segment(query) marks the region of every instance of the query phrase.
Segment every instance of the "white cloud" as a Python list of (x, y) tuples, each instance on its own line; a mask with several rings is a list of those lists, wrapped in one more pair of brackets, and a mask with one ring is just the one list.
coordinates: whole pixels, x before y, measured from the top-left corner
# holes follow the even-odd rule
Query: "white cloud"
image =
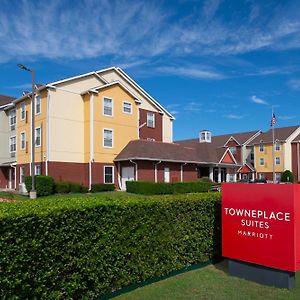
[[(199, 56), (225, 56), (245, 53), (264, 49), (280, 51), (287, 49), (300, 48), (300, 11), (290, 8), (291, 4), (287, 4), (280, 9), (273, 9), (272, 13), (262, 4), (255, 6), (250, 6), (245, 2), (244, 7), (249, 16), (248, 20), (237, 10), (233, 11), (232, 16), (226, 19), (218, 13), (222, 0), (205, 1), (204, 5), (194, 2), (194, 8), (189, 14), (183, 15), (177, 13), (180, 8), (180, 3), (164, 6), (163, 2), (139, 1), (132, 1), (86, 0), (73, 2), (71, 7), (66, 8), (63, 1), (51, 0), (45, 10), (45, 4), (41, 1), (7, 1), (1, 3), (0, 20), (0, 63), (12, 60), (38, 59), (42, 58), (55, 59), (77, 59), (113, 57), (118, 59), (121, 63), (129, 61), (128, 67), (142, 64), (144, 57), (150, 59), (157, 56), (164, 55), (175, 57)], [(191, 77), (217, 79), (223, 78), (222, 74), (213, 70), (191, 68), (187, 70), (178, 68), (182, 75)], [(139, 63), (135, 64), (136, 59)]]
[(281, 120), (291, 120), (297, 117), (295, 116), (282, 115), (282, 116), (277, 117)]
[(251, 101), (257, 104), (266, 105), (268, 105), (268, 102), (263, 99), (258, 97), (255, 95), (254, 95), (250, 97)]
[(193, 112), (197, 111), (201, 111), (202, 103), (194, 102), (190, 102), (186, 104), (184, 108), (184, 111)]
[(238, 120), (244, 118), (244, 116), (233, 114), (228, 114), (223, 116), (225, 117), (225, 118)]
[(7, 87), (7, 88), (16, 89), (26, 89), (24, 90), (28, 89), (26, 90), (30, 89), (31, 91), (32, 85), (30, 83), (26, 83), (24, 84), (16, 85)]
[(217, 80), (225, 78), (226, 77), (222, 74), (216, 71), (207, 69), (203, 69), (199, 68), (186, 66), (187, 67), (159, 67), (158, 66), (157, 71), (164, 73), (175, 75), (184, 76), (194, 78), (212, 80)]
[(292, 79), (294, 80), (290, 80), (288, 83), (291, 88), (296, 90), (300, 90), (300, 79)]

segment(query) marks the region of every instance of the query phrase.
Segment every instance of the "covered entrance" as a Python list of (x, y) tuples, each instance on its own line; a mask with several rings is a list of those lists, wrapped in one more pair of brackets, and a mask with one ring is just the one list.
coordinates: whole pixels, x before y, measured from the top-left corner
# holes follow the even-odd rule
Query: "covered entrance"
[(135, 179), (134, 172), (134, 167), (122, 167), (121, 172), (121, 190), (125, 191), (126, 189), (126, 181), (133, 181)]

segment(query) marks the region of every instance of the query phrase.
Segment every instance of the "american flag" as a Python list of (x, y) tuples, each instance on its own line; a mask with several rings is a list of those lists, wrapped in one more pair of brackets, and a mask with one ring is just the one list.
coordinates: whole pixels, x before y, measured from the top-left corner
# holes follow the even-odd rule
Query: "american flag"
[(271, 127), (275, 125), (277, 121), (275, 114), (273, 113), (271, 121)]

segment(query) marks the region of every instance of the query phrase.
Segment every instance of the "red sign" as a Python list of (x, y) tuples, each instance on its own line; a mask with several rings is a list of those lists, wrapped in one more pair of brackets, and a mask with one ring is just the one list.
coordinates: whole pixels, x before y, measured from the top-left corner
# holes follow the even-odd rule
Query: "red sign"
[(300, 184), (222, 184), (222, 255), (225, 257), (283, 270), (295, 272), (300, 269)]

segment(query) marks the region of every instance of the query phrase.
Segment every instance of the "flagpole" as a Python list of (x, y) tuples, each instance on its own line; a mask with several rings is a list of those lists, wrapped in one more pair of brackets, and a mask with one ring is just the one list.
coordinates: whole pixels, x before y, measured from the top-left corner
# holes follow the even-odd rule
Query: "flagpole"
[(271, 119), (272, 131), (272, 160), (273, 164), (272, 162), (273, 172), (273, 184), (275, 184), (275, 162), (274, 145), (275, 140), (274, 137), (274, 125), (275, 125), (273, 121), (274, 111), (273, 105), (272, 107), (272, 115)]

